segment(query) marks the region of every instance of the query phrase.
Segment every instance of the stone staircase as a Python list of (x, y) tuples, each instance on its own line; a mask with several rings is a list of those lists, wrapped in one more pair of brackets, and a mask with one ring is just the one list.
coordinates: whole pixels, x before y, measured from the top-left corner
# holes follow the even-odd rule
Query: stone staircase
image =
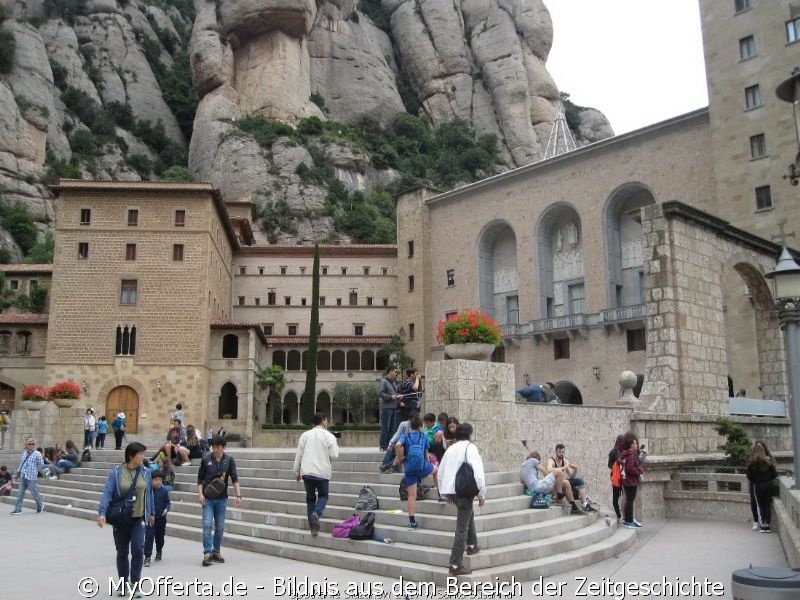
[[(405, 504), (398, 497), (399, 474), (380, 474), (377, 467), (383, 454), (373, 449), (343, 448), (334, 466), (328, 506), (321, 522), (321, 535), (312, 539), (306, 521), (305, 491), (292, 474), (294, 449), (230, 449), (236, 460), (243, 497), (241, 509), (229, 502), (224, 545), (257, 552), (395, 578), (446, 584), (448, 560), (455, 527), (455, 507), (437, 503), (434, 490), (428, 494), (432, 499), (416, 503), (420, 530), (409, 530)], [(483, 508), (476, 507), (475, 521), (481, 553), (464, 557), (464, 565), (474, 572), (465, 581), (486, 581), (496, 577), (524, 581), (579, 568), (617, 555), (634, 543), (635, 531), (606, 525), (602, 515), (570, 516), (567, 508), (532, 510), (514, 471), (488, 471), (487, 475), (487, 500)], [(102, 489), (110, 468), (122, 460), (122, 451), (104, 450), (95, 452), (93, 461), (56, 480), (39, 480), (47, 511), (94, 520)], [(195, 466), (177, 467), (167, 534), (198, 541), (198, 560), (201, 553), (201, 512), (196, 493), (196, 460)], [(333, 526), (355, 513), (352, 507), (363, 484), (370, 484), (379, 496), (380, 508), (376, 513), (376, 534), (393, 539), (395, 544), (337, 539), (330, 536)], [(0, 452), (0, 463), (16, 469), (19, 452)], [(29, 495), (25, 497), (26, 511), (35, 507)], [(13, 504), (14, 495), (2, 498), (5, 504)]]

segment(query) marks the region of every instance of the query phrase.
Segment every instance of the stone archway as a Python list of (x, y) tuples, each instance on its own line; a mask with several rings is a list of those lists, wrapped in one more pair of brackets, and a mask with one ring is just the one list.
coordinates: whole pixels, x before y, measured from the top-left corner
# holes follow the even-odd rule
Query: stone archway
[(218, 419), (238, 419), (238, 395), (236, 387), (232, 382), (226, 382), (221, 389), (218, 404)]
[(115, 419), (118, 413), (124, 412), (126, 423), (126, 433), (138, 433), (138, 419), (140, 410), (139, 403), (139, 395), (132, 387), (121, 385), (111, 389), (106, 398), (106, 417), (109, 423)]
[(556, 394), (563, 404), (570, 404), (579, 405), (583, 404), (582, 396), (577, 386), (570, 381), (560, 381), (555, 384)]
[(510, 224), (504, 221), (495, 221), (486, 226), (479, 236), (478, 251), (478, 264), (479, 296), (481, 310), (501, 324), (519, 324), (519, 302), (516, 235)]
[(585, 285), (583, 236), (580, 216), (573, 205), (561, 202), (549, 206), (541, 215), (535, 229), (535, 239), (537, 251), (537, 262), (539, 274), (539, 302), (540, 318), (550, 318), (567, 315), (584, 313), (586, 309), (586, 292)]

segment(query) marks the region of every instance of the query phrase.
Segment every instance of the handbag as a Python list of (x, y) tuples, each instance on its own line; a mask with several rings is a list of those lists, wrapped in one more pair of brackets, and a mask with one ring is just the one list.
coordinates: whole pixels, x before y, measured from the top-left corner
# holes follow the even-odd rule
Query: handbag
[(467, 454), (468, 448), (470, 444), (468, 443), (464, 459), (456, 474), (455, 481), (455, 488), (456, 496), (459, 498), (472, 500), (478, 495), (479, 489), (474, 476), (474, 470), (468, 461)]
[(106, 522), (114, 526), (120, 526), (129, 522), (133, 516), (133, 512), (136, 499), (134, 493), (140, 472), (138, 469), (130, 487), (125, 495), (110, 501), (105, 514)]
[(219, 474), (208, 483), (203, 490), (203, 494), (205, 498), (213, 500), (221, 498), (227, 488), (227, 481), (228, 475), (227, 471), (229, 466), (230, 457), (226, 456), (223, 472)]

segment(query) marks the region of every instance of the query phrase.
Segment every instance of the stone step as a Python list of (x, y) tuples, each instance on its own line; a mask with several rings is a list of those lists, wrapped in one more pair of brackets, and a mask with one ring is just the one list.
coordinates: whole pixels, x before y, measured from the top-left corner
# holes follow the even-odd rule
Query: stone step
[[(359, 541), (335, 539), (326, 535), (314, 538), (308, 533), (267, 525), (259, 526), (259, 530), (275, 529), (278, 539), (259, 537), (249, 524), (242, 533), (236, 520), (225, 521), (232, 527), (225, 535), (225, 546), (232, 547), (304, 561), (309, 563), (350, 569), (377, 575), (397, 578), (401, 576), (411, 581), (432, 581), (441, 586), (446, 585), (449, 550), (438, 550), (407, 543), (384, 544), (376, 541)], [(541, 542), (515, 545), (510, 552), (498, 551), (483, 551), (476, 556), (464, 556), (464, 566), (473, 569), (472, 575), (463, 577), (462, 581), (492, 581), (496, 577), (506, 581), (513, 577), (518, 581), (524, 581), (582, 567), (619, 554), (634, 542), (634, 531), (596, 523), (586, 528), (590, 536), (581, 540), (572, 532)], [(46, 510), (61, 514), (95, 520), (97, 511), (77, 506), (51, 503), (46, 505)], [(197, 540), (197, 526), (169, 522), (167, 528), (167, 534), (193, 540)], [(524, 553), (526, 561), (499, 565), (493, 562), (501, 557), (517, 558)], [(34, 510), (34, 502), (29, 498), (23, 503), (26, 510)], [(12, 504), (11, 498), (3, 498), (3, 503)]]

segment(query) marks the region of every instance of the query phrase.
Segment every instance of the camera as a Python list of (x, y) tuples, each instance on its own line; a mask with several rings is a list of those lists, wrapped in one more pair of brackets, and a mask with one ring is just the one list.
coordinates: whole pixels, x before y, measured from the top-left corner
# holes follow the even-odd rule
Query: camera
[(342, 435), (342, 432), (340, 431), (334, 431), (332, 432), (335, 438), (340, 439), (341, 439)]

